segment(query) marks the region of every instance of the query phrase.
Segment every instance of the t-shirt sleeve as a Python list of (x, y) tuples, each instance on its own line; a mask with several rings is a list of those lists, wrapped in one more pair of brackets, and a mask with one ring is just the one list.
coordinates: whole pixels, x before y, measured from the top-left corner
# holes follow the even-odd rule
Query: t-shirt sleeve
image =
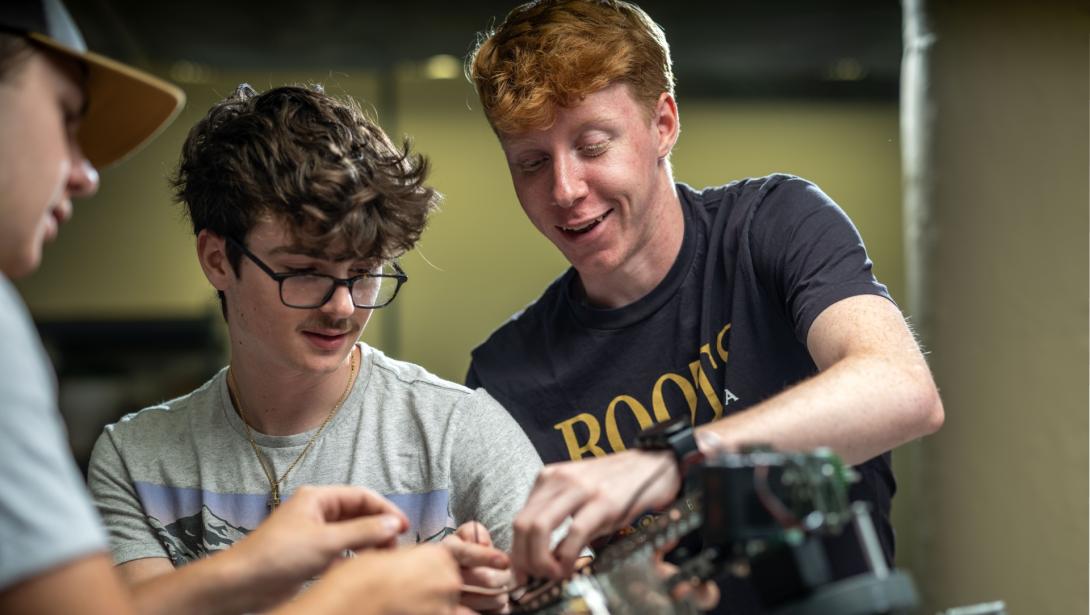
[(452, 511), (458, 524), (473, 520), (481, 522), (488, 528), (495, 546), (506, 551), (511, 548), (513, 519), (524, 503), (543, 464), (526, 435), (504, 408), (483, 390), (477, 390), (465, 398), (457, 410), (453, 446), (454, 453), (451, 463), (451, 483), (458, 486), (456, 498), (452, 501)]
[(872, 263), (857, 229), (842, 209), (816, 186), (802, 179), (791, 178), (773, 186), (754, 215), (751, 228), (749, 248), (754, 255), (754, 265), (760, 276), (780, 298), (792, 321), (798, 342), (805, 344), (810, 327), (821, 312), (838, 301), (853, 296), (871, 294), (890, 298), (887, 288), (876, 280), (872, 271)]
[(44, 352), (23, 304), (7, 280), (0, 277), (0, 391), (0, 591), (30, 577), (60, 565), (106, 549), (105, 537), (69, 448), (64, 426), (56, 406), (55, 382)]
[(97, 440), (92, 453), (88, 474), (88, 480), (93, 498), (109, 534), (109, 542), (114, 562), (118, 565), (133, 560), (150, 557), (170, 557), (149, 522), (126, 465), (118, 450), (111, 427), (107, 427)]
[(467, 388), (474, 389), (482, 387), (482, 384), (476, 368), (476, 361), (472, 359), (465, 378), (465, 385)]

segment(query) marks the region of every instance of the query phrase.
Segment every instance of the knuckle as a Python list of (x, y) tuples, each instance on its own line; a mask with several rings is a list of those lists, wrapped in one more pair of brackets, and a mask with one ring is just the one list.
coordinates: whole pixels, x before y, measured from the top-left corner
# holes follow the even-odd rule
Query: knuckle
[(520, 514), (515, 520), (512, 525), (515, 532), (521, 534), (525, 534), (530, 531), (534, 521), (533, 519)]

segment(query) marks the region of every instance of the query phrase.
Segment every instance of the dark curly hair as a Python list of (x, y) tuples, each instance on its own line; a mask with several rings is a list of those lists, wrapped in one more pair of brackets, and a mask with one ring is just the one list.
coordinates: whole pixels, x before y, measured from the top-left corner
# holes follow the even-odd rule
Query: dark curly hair
[[(204, 229), (243, 242), (260, 217), (268, 215), (287, 221), (297, 248), (333, 259), (391, 259), (411, 250), (419, 238), (441, 195), (424, 184), (429, 165), (423, 155), (411, 154), (408, 138), (399, 150), (377, 124), (367, 117), (351, 97), (343, 101), (326, 94), (320, 86), (276, 88), (260, 94), (247, 84), (241, 84), (233, 95), (217, 104), (189, 131), (177, 170), (170, 179), (176, 201), (185, 205), (195, 235)], [(228, 242), (227, 257), (236, 274), (242, 254)], [(338, 246), (337, 254), (328, 253), (331, 246)]]

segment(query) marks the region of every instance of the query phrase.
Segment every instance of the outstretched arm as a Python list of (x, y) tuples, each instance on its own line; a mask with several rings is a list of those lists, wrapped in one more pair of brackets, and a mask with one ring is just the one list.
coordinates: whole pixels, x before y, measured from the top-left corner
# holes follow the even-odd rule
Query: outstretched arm
[[(821, 312), (809, 330), (806, 346), (821, 372), (813, 377), (757, 405), (697, 429), (697, 439), (703, 451), (732, 450), (749, 443), (770, 444), (781, 450), (800, 451), (828, 445), (849, 463), (859, 463), (909, 441), (938, 430), (944, 419), (942, 404), (929, 369), (899, 310), (887, 299), (869, 294), (843, 299)], [(668, 452), (627, 451), (594, 460), (551, 464), (542, 470), (524, 508), (515, 519), (512, 564), (518, 574), (559, 579), (570, 572), (580, 549), (595, 537), (616, 530), (644, 510), (665, 506), (677, 495), (682, 477)], [(568, 535), (552, 552), (548, 549), (550, 533), (568, 516), (574, 517)]]
[(104, 553), (91, 555), (68, 562), (24, 580), (13, 586), (0, 591), (0, 613), (32, 613), (44, 615), (59, 615), (69, 613), (85, 613), (91, 615), (127, 615), (134, 612), (129, 596), (114, 571), (108, 556)]
[(729, 449), (749, 443), (768, 443), (781, 450), (800, 451), (827, 445), (848, 463), (857, 464), (912, 440), (937, 431), (944, 421), (943, 406), (928, 366), (899, 310), (889, 301), (876, 295), (860, 295), (841, 300), (823, 311), (811, 326), (807, 339), (807, 347), (820, 372), (814, 376), (756, 406), (705, 426), (700, 430), (715, 434)]
[(176, 570), (163, 557), (135, 560), (121, 566), (121, 574), (132, 586), (138, 612), (145, 614), (220, 613), (240, 613), (266, 609), (294, 595), (305, 581), (323, 572), (339, 559), (344, 550), (394, 546), (398, 535), (408, 527), (407, 519), (394, 505), (374, 492), (358, 487), (302, 487), (252, 533), (230, 548)]

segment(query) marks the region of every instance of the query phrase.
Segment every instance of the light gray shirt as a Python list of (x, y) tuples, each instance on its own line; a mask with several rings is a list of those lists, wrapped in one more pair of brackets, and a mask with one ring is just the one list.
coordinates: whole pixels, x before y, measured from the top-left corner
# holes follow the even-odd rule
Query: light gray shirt
[(90, 554), (106, 551), (106, 538), (86, 491), (81, 475), (72, 458), (63, 423), (57, 409), (55, 378), (23, 302), (7, 279), (0, 274), (0, 591), (39, 573)]
[[(432, 375), (419, 366), (391, 359), (361, 342), (361, 363), (358, 377), (342, 407), (281, 486), (287, 498), (298, 485), (347, 484), (365, 486), (386, 496), (408, 515), (411, 526), (403, 541), (439, 540), (463, 522), (477, 520), (489, 528), (496, 547), (507, 550), (511, 544), (511, 520), (523, 504), (542, 463), (526, 436), (505, 410), (483, 390), (474, 391)], [(93, 452), (89, 476), (93, 496), (108, 529), (115, 563), (148, 557), (169, 557), (176, 566), (231, 545), (258, 525), (268, 514), (269, 483), (248, 441), (243, 423), (233, 408), (226, 385), (226, 369), (186, 396), (137, 412), (106, 428)], [(257, 446), (279, 478), (315, 432), (284, 436), (253, 434)]]

